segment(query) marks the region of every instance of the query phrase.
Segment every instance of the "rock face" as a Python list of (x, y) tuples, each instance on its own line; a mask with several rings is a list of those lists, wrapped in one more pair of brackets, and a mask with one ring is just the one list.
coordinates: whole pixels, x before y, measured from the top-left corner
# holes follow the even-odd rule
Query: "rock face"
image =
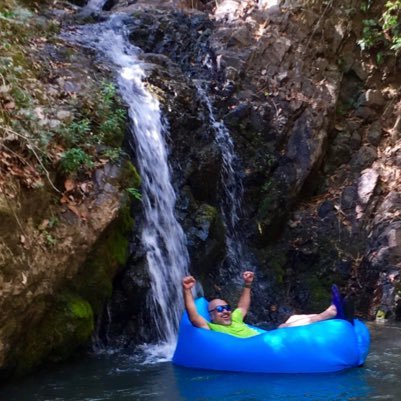
[[(1, 240), (0, 250), (2, 258), (0, 301), (1, 310), (0, 321), (0, 365), (5, 376), (9, 372), (24, 373), (48, 357), (55, 360), (65, 358), (72, 351), (66, 349), (67, 343), (72, 348), (87, 342), (94, 330), (94, 313), (99, 314), (104, 298), (111, 290), (111, 280), (118, 263), (123, 264), (128, 240), (124, 239), (121, 244), (115, 244), (116, 249), (109, 250), (110, 266), (97, 265), (97, 270), (91, 278), (87, 277), (88, 273), (82, 270), (88, 255), (98, 240), (107, 249), (109, 241), (102, 238), (102, 234), (107, 230), (109, 238), (115, 236), (112, 223), (119, 215), (121, 197), (118, 182), (109, 169), (98, 170), (99, 178), (93, 191), (85, 202), (80, 205), (73, 213), (67, 210), (61, 213), (50, 203), (52, 198), (46, 190), (36, 191), (24, 200), (25, 193), (21, 192), (12, 206), (8, 204), (2, 211)], [(77, 276), (85, 277), (100, 288), (89, 290), (83, 283), (79, 283)], [(48, 221), (50, 215), (58, 218), (57, 226), (50, 229)], [(16, 218), (23, 228), (23, 235), (15, 231)], [(83, 213), (85, 209), (90, 211), (85, 219), (77, 216), (77, 209)], [(123, 255), (119, 260), (116, 256), (117, 248), (122, 246)], [(32, 196), (36, 198), (36, 207), (33, 211)], [(121, 232), (127, 235), (127, 226)], [(49, 238), (55, 239), (51, 244)], [(106, 285), (106, 289), (100, 287)]]
[[(130, 39), (147, 53), (144, 57), (162, 67), (149, 81), (163, 90), (166, 115), (172, 127), (170, 136), (171, 158), (180, 198), (178, 207), (189, 239), (193, 272), (203, 278), (206, 293), (212, 296), (228, 277), (220, 253), (199, 263), (202, 254), (215, 240), (202, 230), (196, 221), (188, 218), (190, 214), (198, 215), (204, 207), (218, 209), (221, 192), (218, 181), (219, 155), (204, 124), (205, 112), (195, 113), (203, 107), (189, 79), (204, 79), (218, 119), (222, 119), (230, 130), (241, 165), (244, 193), (241, 236), (253, 254), (252, 264), (257, 269), (259, 285), (255, 288), (256, 303), (262, 305), (252, 318), (259, 320), (281, 320), (293, 307), (315, 312), (329, 303), (329, 286), (334, 282), (356, 295), (359, 314), (372, 317), (382, 308), (386, 316), (399, 317), (398, 286), (399, 275), (397, 199), (397, 143), (390, 142), (383, 128), (397, 127), (393, 77), (381, 78), (379, 69), (367, 59), (361, 60), (355, 38), (359, 35), (358, 16), (350, 22), (344, 4), (326, 11), (299, 7), (296, 2), (287, 2), (281, 8), (277, 4), (227, 1), (215, 8), (209, 3), (198, 7), (202, 12), (188, 8), (194, 4), (181, 3), (182, 10), (170, 10), (167, 4), (152, 3), (151, 9), (142, 1), (126, 7), (124, 1), (115, 7), (133, 14)], [(229, 291), (230, 284), (222, 290), (227, 298), (235, 297), (236, 291)], [(379, 119), (384, 110), (389, 121)], [(206, 220), (201, 227), (210, 227)], [(206, 241), (204, 248), (198, 241)]]
[[(137, 174), (132, 164), (117, 157), (113, 164), (106, 157), (88, 170), (77, 166), (75, 173), (67, 176), (57, 163), (68, 148), (60, 139), (58, 146), (48, 138), (76, 133), (69, 124), (74, 120), (75, 124), (93, 98), (95, 92), (100, 90), (100, 82), (109, 78), (107, 72), (99, 70), (93, 63), (93, 57), (85, 52), (78, 53), (70, 46), (67, 51), (63, 43), (56, 41), (41, 48), (31, 49), (30, 56), (33, 62), (43, 61), (50, 57), (53, 61), (51, 65), (42, 64), (39, 76), (28, 80), (29, 86), (20, 88), (22, 97), (31, 91), (32, 98), (21, 110), (17, 100), (11, 109), (18, 115), (13, 123), (15, 134), (3, 136), (3, 117), (10, 117), (2, 113), (1, 136), (0, 202), (0, 381), (16, 374), (25, 374), (45, 361), (66, 359), (78, 348), (89, 344), (94, 330), (96, 317), (100, 315), (105, 300), (111, 295), (113, 278), (119, 267), (124, 266), (128, 253), (128, 240), (132, 227), (128, 197), (123, 188), (139, 186)], [(113, 132), (105, 132), (105, 136), (121, 144), (124, 130), (115, 124)], [(25, 138), (36, 157), (30, 159), (18, 138)], [(14, 96), (10, 84), (0, 98)], [(106, 147), (104, 143), (92, 152), (97, 158)], [(42, 149), (37, 139), (40, 134), (45, 144)], [(31, 125), (21, 125), (20, 121), (29, 121)], [(40, 163), (38, 171), (34, 169), (35, 162)], [(21, 71), (29, 70), (27, 64)], [(32, 93), (41, 94), (36, 99)], [(73, 151), (79, 146), (75, 141)], [(10, 155), (18, 158), (20, 165)], [(48, 70), (50, 76), (44, 76)]]

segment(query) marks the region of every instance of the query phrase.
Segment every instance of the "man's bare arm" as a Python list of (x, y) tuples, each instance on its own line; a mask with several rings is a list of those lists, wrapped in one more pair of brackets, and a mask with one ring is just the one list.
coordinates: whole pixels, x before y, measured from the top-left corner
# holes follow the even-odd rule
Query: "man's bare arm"
[(194, 300), (192, 293), (192, 289), (197, 281), (191, 276), (186, 276), (182, 281), (184, 301), (185, 308), (188, 314), (190, 322), (196, 327), (205, 329), (210, 330), (206, 320), (198, 312)]
[(254, 277), (254, 273), (249, 271), (247, 271), (243, 273), (244, 285), (238, 304), (238, 309), (240, 309), (243, 317), (245, 317), (248, 312), (251, 302), (251, 287)]

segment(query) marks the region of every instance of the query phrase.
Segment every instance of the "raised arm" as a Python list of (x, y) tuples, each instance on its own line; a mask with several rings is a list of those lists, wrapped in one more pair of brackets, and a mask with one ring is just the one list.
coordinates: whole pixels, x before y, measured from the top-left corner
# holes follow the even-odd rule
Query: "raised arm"
[(185, 308), (188, 314), (190, 320), (193, 326), (210, 330), (206, 320), (198, 312), (194, 300), (192, 293), (192, 289), (196, 282), (195, 278), (191, 276), (185, 276), (182, 281), (184, 301)]
[(251, 301), (251, 288), (254, 277), (254, 273), (249, 271), (247, 271), (243, 273), (244, 286), (238, 303), (238, 309), (240, 309), (242, 313), (242, 317), (243, 315), (244, 319), (249, 309)]

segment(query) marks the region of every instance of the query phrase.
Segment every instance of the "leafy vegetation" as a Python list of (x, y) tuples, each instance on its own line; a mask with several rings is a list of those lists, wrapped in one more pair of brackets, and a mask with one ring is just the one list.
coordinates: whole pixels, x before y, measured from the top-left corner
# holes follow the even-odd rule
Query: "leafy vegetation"
[(401, 48), (401, 0), (387, 0), (384, 4), (378, 5), (371, 0), (364, 0), (361, 5), (360, 8), (364, 16), (361, 36), (357, 43), (363, 51), (377, 50), (376, 61), (381, 64), (384, 55), (393, 55), (398, 56)]
[[(102, 81), (100, 87), (93, 90), (92, 97), (80, 104), (81, 110), (75, 110), (74, 114), (77, 119), (63, 125), (56, 133), (59, 141), (64, 147), (72, 147), (61, 154), (60, 166), (62, 171), (67, 174), (74, 174), (81, 168), (90, 169), (96, 166), (95, 158), (114, 162), (122, 155), (120, 146), (123, 140), (126, 117), (126, 112), (120, 102), (115, 85), (106, 81)], [(101, 150), (97, 149), (100, 144)]]
[(83, 150), (79, 148), (72, 148), (62, 153), (61, 158), (60, 165), (62, 169), (65, 173), (72, 173), (78, 171), (79, 167), (84, 167), (89, 169), (93, 167), (94, 165), (93, 161), (91, 156), (89, 155)]
[(46, 54), (55, 44), (59, 52), (64, 51), (65, 59), (74, 56), (74, 48), (64, 46), (57, 37), (59, 30), (59, 22), (55, 19), (46, 20), (38, 18), (34, 12), (22, 7), (14, 0), (6, 0), (0, 3), (0, 193), (5, 191), (10, 179), (17, 179), (27, 188), (43, 187), (47, 181), (56, 191), (57, 174), (75, 177), (79, 171), (92, 169), (109, 161), (116, 162), (121, 155), (121, 146), (125, 129), (126, 113), (114, 85), (106, 80), (101, 81), (89, 78), (85, 84), (85, 91), (67, 92), (63, 89), (62, 84), (51, 78), (59, 76), (62, 83), (65, 61), (54, 59), (50, 61)]
[(126, 190), (133, 198), (137, 200), (141, 200), (142, 199), (142, 195), (139, 189), (131, 187), (132, 188), (126, 188)]

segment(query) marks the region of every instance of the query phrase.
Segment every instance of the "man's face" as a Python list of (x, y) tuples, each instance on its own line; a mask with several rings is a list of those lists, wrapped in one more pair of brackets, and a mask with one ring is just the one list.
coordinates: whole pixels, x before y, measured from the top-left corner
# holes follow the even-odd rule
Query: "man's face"
[[(225, 325), (231, 325), (232, 321), (231, 316), (231, 309), (227, 303), (226, 301), (219, 299), (215, 299), (210, 302), (209, 301), (208, 309), (211, 319), (212, 322), (216, 324)], [(227, 310), (227, 306), (229, 310)]]

